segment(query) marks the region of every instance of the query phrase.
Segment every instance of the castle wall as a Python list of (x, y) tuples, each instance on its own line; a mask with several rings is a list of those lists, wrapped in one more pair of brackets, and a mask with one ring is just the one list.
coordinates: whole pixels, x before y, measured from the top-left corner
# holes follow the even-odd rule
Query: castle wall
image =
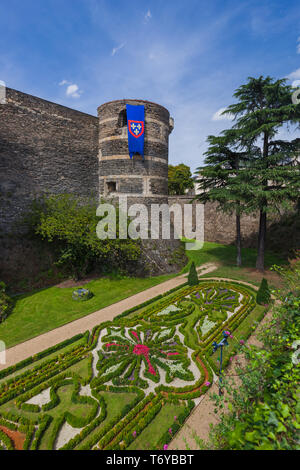
[(98, 148), (98, 121), (96, 117), (79, 112), (12, 89), (7, 88), (7, 103), (0, 106), (0, 232), (5, 233), (19, 230), (16, 225), (36, 195), (44, 193), (48, 191), (52, 193), (72, 193), (83, 196), (97, 196), (99, 179), (97, 154)]
[[(234, 214), (230, 215), (218, 210), (218, 204), (209, 202), (204, 205), (204, 240), (206, 241), (224, 244), (235, 244), (236, 232), (235, 218)], [(247, 215), (243, 214), (241, 217), (241, 230), (242, 236), (246, 242), (245, 246), (255, 246), (255, 242), (252, 240), (256, 237), (259, 221), (258, 215)], [(179, 204), (182, 208), (182, 215), (184, 212), (184, 205), (192, 202), (193, 210), (193, 230), (196, 226), (195, 207), (198, 202), (192, 200), (191, 196), (169, 196), (168, 201), (170, 206), (173, 204)]]

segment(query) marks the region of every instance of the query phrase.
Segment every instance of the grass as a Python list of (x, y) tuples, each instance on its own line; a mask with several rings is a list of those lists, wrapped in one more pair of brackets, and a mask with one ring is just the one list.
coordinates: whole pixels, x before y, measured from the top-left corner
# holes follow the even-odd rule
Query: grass
[(184, 405), (180, 404), (166, 403), (159, 412), (150, 423), (132, 443), (128, 448), (128, 450), (144, 450), (155, 449), (155, 446), (160, 437), (170, 428), (171, 428), (174, 423), (174, 416), (177, 416), (181, 414), (185, 407)]
[[(175, 274), (144, 278), (135, 278), (111, 276), (92, 281), (83, 286), (90, 289), (94, 294), (93, 298), (85, 302), (71, 300), (74, 288), (64, 288), (52, 287), (17, 296), (13, 313), (0, 325), (0, 339), (5, 342), (7, 349), (23, 342), (73, 321), (163, 282), (175, 276)], [(259, 273), (249, 273), (249, 268), (255, 268), (256, 254), (256, 249), (242, 249), (243, 268), (235, 267), (236, 248), (232, 245), (227, 246), (209, 242), (205, 242), (202, 250), (190, 250), (186, 252), (189, 259), (187, 266), (183, 269), (182, 273), (188, 272), (190, 262), (194, 261), (197, 266), (210, 262), (218, 264), (219, 268), (211, 273), (202, 277), (223, 277), (251, 282), (258, 286), (263, 275)], [(266, 252), (266, 267), (275, 264), (283, 264), (285, 260), (278, 255)], [(276, 286), (276, 277), (270, 280), (267, 275), (271, 288)]]
[(94, 293), (94, 297), (87, 301), (76, 301), (72, 300), (72, 293), (75, 288), (66, 288), (52, 287), (40, 290), (29, 294), (24, 294), (18, 297), (13, 312), (0, 326), (0, 339), (5, 342), (7, 348), (8, 348), (63, 325), (131, 296), (137, 293), (161, 283), (169, 279), (175, 275), (164, 275), (146, 278), (112, 277), (101, 278), (90, 282), (83, 287), (90, 289)]
[[(199, 266), (205, 263), (215, 263), (231, 267), (231, 266), (240, 269), (235, 266), (236, 262), (236, 247), (232, 245), (225, 245), (209, 242), (205, 242), (201, 250), (188, 250), (186, 253), (189, 259), (189, 264), (184, 268), (183, 272), (187, 272), (190, 264), (193, 260), (198, 267)], [(242, 248), (242, 259), (243, 267), (250, 268), (255, 268), (257, 250), (252, 248)], [(275, 264), (283, 264), (286, 260), (279, 255), (271, 252), (266, 252), (265, 257), (265, 264), (267, 268)]]
[(189, 261), (188, 265), (184, 268), (183, 272), (188, 272), (191, 261), (195, 261), (196, 266), (200, 266), (205, 263), (214, 263), (219, 267), (214, 271), (200, 277), (202, 278), (213, 277), (220, 277), (249, 282), (259, 287), (262, 278), (266, 277), (271, 288), (280, 288), (282, 285), (282, 280), (276, 273), (268, 270), (273, 264), (281, 265), (286, 264), (286, 259), (278, 254), (270, 252), (265, 252), (265, 263), (266, 269), (265, 273), (261, 273), (255, 270), (257, 250), (250, 248), (246, 248), (242, 249), (242, 267), (236, 267), (236, 250), (235, 246), (229, 245), (222, 245), (210, 242), (205, 242), (202, 250), (190, 250), (186, 252)]

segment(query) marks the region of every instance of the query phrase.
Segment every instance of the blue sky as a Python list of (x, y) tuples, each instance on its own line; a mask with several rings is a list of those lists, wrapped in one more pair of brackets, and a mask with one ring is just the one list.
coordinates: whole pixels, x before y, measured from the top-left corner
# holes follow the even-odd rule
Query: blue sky
[(0, 77), (8, 86), (81, 111), (96, 115), (97, 106), (107, 101), (125, 98), (141, 98), (157, 102), (167, 107), (175, 121), (175, 128), (170, 137), (170, 164), (184, 162), (194, 169), (203, 163), (203, 153), (207, 147), (206, 138), (209, 134), (217, 134), (232, 124), (230, 120), (220, 119), (218, 112), (232, 102), (232, 95), (235, 89), (247, 80), (248, 76), (270, 75), (276, 78), (289, 77), (290, 81), (300, 85), (300, 9), (299, 0), (252, 0), (246, 1), (220, 0), (150, 0), (146, 1), (102, 0), (11, 0), (0, 3), (1, 34), (0, 39)]

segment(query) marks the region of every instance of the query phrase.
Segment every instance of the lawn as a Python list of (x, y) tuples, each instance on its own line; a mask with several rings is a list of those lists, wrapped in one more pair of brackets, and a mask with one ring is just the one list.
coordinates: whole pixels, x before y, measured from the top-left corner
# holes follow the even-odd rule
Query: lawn
[[(236, 247), (232, 245), (223, 245), (211, 242), (204, 242), (203, 248), (200, 250), (188, 250), (186, 253), (190, 261), (194, 261), (197, 267), (205, 263), (215, 263), (231, 267), (236, 265)], [(242, 248), (242, 268), (255, 268), (257, 250), (252, 248)], [(283, 264), (286, 260), (279, 255), (271, 252), (266, 252), (265, 257), (265, 264), (267, 268), (271, 267), (274, 264)], [(182, 270), (187, 273), (189, 264)]]
[[(175, 274), (144, 278), (135, 278), (111, 276), (92, 281), (83, 286), (94, 292), (94, 297), (86, 302), (77, 302), (71, 299), (74, 288), (66, 288), (52, 287), (15, 297), (16, 303), (13, 312), (0, 326), (0, 339), (5, 342), (7, 348), (8, 348), (82, 317), (165, 281), (175, 276)], [(208, 262), (217, 264), (220, 268), (203, 277), (224, 277), (239, 280), (249, 281), (258, 286), (263, 275), (254, 271), (256, 256), (256, 249), (242, 249), (243, 267), (238, 269), (235, 265), (236, 250), (234, 246), (227, 246), (209, 242), (205, 242), (202, 250), (191, 250), (186, 252), (190, 263), (181, 271), (186, 273), (192, 260), (198, 266)], [(284, 263), (284, 259), (275, 254), (266, 252), (266, 266)], [(265, 275), (270, 282), (271, 287), (278, 287), (278, 278), (275, 273), (267, 272)]]
[(90, 282), (83, 287), (90, 289), (94, 293), (94, 297), (89, 300), (84, 302), (80, 302), (72, 300), (72, 293), (75, 288), (66, 288), (52, 287), (44, 289), (28, 294), (24, 294), (17, 297), (15, 306), (12, 313), (0, 326), (0, 339), (5, 342), (7, 348), (8, 348), (89, 314), (124, 299), (167, 280), (174, 275), (164, 275), (146, 278), (112, 277), (101, 278)]
[(189, 262), (182, 272), (187, 272), (190, 264), (193, 260), (196, 266), (200, 266), (205, 263), (214, 263), (219, 267), (214, 271), (202, 277), (220, 277), (249, 282), (257, 286), (259, 286), (263, 277), (267, 278), (271, 288), (280, 288), (282, 285), (282, 278), (270, 269), (274, 264), (281, 265), (285, 264), (287, 260), (278, 254), (270, 252), (266, 252), (265, 257), (265, 263), (266, 269), (264, 273), (258, 272), (255, 268), (257, 250), (250, 248), (242, 248), (242, 267), (236, 267), (236, 248), (232, 245), (225, 245), (209, 242), (205, 242), (201, 250), (190, 250), (186, 252)]

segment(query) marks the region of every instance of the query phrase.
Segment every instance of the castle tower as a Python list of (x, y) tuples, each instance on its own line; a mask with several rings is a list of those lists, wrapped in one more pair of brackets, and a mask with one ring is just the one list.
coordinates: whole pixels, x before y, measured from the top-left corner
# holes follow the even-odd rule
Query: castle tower
[[(105, 103), (98, 108), (99, 128), (99, 193), (105, 199), (127, 195), (129, 203), (167, 203), (168, 187), (168, 141), (169, 135), (173, 129), (173, 121), (167, 109), (160, 105), (142, 100), (127, 100), (123, 99)], [(145, 113), (144, 159), (139, 155), (134, 155), (132, 159), (129, 158), (126, 107), (126, 104), (137, 105), (144, 105)]]

